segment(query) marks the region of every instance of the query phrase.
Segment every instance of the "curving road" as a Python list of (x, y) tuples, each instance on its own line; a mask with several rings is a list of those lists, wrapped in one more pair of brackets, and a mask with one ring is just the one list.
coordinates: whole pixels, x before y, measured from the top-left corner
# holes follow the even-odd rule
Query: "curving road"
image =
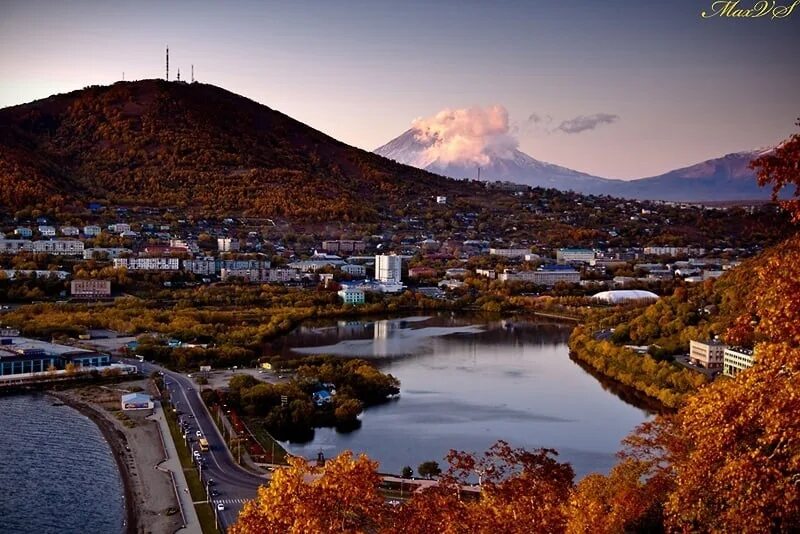
[[(217, 428), (192, 381), (185, 376), (154, 364), (137, 360), (123, 359), (126, 363), (138, 366), (145, 375), (155, 371), (163, 373), (165, 386), (168, 390), (174, 406), (182, 413), (182, 419), (190, 424), (188, 432), (191, 448), (198, 449), (196, 433), (198, 429), (209, 442), (209, 451), (201, 454), (204, 462), (201, 472), (201, 477), (205, 485), (211, 479), (214, 483), (208, 488), (219, 493), (211, 498), (213, 508), (224, 531), (234, 522), (245, 500), (255, 498), (258, 487), (270, 481), (268, 475), (257, 474), (243, 468), (236, 463)], [(216, 508), (219, 503), (224, 504), (224, 510), (220, 511)], [(176, 447), (182, 447), (186, 444), (176, 443)]]

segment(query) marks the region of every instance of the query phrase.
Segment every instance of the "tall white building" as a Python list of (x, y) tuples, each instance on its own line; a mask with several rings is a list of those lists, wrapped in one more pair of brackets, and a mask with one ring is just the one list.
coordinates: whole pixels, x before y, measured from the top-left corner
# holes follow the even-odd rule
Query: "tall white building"
[(217, 242), (218, 244), (218, 250), (221, 252), (235, 252), (240, 250), (240, 244), (238, 239), (234, 238), (218, 238)]
[(382, 282), (400, 284), (401, 282), (402, 257), (393, 255), (377, 255), (375, 258), (375, 279)]

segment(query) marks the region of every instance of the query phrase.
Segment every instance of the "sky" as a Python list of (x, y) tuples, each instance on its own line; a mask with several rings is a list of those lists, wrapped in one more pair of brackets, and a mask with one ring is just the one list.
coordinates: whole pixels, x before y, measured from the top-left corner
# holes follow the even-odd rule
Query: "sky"
[[(92, 85), (139, 79), (164, 77), (164, 47), (169, 45), (172, 78), (179, 67), (185, 80), (193, 63), (197, 80), (220, 86), (279, 110), (349, 144), (373, 151), (424, 118), (434, 117), (444, 109), (501, 109), (508, 115), (508, 131), (521, 150), (538, 159), (605, 177), (629, 179), (653, 175), (732, 152), (773, 145), (797, 130), (795, 120), (800, 114), (800, 3), (785, 19), (702, 17), (701, 12), (713, 13), (712, 0), (460, 1), (437, 0), (217, 1), (157, 1), (0, 0), (0, 108)], [(754, 0), (740, 0), (740, 7), (752, 6)]]

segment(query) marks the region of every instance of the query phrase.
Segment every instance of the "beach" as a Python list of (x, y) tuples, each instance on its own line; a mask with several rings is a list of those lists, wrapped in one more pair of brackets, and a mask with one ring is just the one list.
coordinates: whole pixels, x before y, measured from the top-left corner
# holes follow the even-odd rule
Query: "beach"
[(130, 534), (161, 533), (173, 532), (184, 526), (169, 472), (157, 468), (166, 456), (157, 422), (147, 418), (153, 410), (120, 411), (120, 396), (132, 389), (141, 388), (152, 395), (155, 391), (149, 380), (142, 380), (104, 386), (89, 386), (49, 392), (60, 401), (82, 413), (96, 424), (111, 447), (123, 482), (126, 508), (125, 532)]

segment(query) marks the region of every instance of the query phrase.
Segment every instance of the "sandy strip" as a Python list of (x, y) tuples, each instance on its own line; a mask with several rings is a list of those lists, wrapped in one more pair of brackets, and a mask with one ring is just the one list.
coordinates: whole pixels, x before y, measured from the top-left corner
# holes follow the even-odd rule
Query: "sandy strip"
[(75, 408), (95, 422), (111, 447), (123, 481), (126, 506), (126, 530), (127, 534), (146, 533), (170, 533), (182, 528), (183, 524), (170, 472), (157, 467), (164, 461), (165, 453), (158, 422), (148, 417), (153, 410), (119, 412), (120, 397), (124, 390), (133, 386), (149, 389), (152, 385), (146, 380), (135, 382), (126, 382), (106, 387), (89, 386), (52, 393), (66, 404)]

